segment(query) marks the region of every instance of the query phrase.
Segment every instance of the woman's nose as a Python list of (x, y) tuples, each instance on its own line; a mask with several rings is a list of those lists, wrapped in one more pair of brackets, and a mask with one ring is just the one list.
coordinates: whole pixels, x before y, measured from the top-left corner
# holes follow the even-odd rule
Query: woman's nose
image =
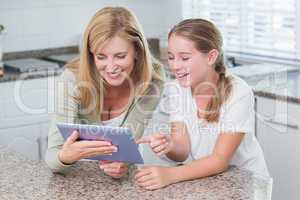
[(106, 68), (105, 68), (107, 72), (111, 72), (115, 71), (115, 70), (117, 67), (114, 61), (112, 60), (108, 60), (108, 62), (106, 64)]

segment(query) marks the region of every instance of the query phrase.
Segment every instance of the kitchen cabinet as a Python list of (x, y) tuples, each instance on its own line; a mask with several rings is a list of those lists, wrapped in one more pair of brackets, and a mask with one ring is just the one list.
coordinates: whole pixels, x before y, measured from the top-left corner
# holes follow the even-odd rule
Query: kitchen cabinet
[(20, 80), (9, 82), (0, 83), (0, 128), (0, 144), (5, 146), (18, 152), (31, 159), (37, 159), (35, 160), (43, 159), (47, 144), (47, 136), (50, 119), (50, 114), (53, 110), (54, 100), (53, 102), (54, 97), (53, 93), (54, 89), (55, 77), (49, 77), (47, 78), (25, 80)]
[(300, 105), (278, 100), (261, 97), (256, 97), (256, 134), (259, 142), (264, 152), (266, 162), (270, 173), (273, 178), (273, 186), (272, 199), (275, 200), (287, 199), (292, 200), (298, 200), (300, 196), (299, 184), (300, 176), (300, 142)]

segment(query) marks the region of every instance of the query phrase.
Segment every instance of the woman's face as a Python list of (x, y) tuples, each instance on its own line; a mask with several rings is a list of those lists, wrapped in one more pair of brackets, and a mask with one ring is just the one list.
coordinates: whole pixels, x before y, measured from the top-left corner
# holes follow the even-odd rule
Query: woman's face
[(206, 54), (202, 53), (196, 49), (194, 43), (190, 40), (183, 37), (172, 34), (168, 41), (168, 61), (172, 72), (182, 87), (195, 87), (202, 83), (204, 83), (208, 76), (215, 72), (212, 65), (213, 65), (215, 60), (212, 61), (210, 53)]
[(97, 51), (94, 55), (94, 61), (97, 69), (104, 80), (111, 86), (119, 86), (123, 84), (127, 78), (130, 78), (130, 75), (134, 67), (135, 61), (135, 49), (132, 43), (118, 36), (115, 36), (109, 40), (101, 47)]

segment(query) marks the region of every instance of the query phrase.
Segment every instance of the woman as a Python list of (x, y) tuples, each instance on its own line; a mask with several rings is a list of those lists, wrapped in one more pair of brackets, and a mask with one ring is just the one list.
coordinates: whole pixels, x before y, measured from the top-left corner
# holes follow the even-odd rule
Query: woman
[(227, 73), (224, 63), (222, 49), (222, 37), (218, 30), (211, 22), (201, 19), (189, 19), (181, 22), (170, 31), (168, 38), (168, 59), (171, 69), (177, 80), (170, 84), (169, 90), (171, 110), (171, 135), (166, 135), (161, 133), (157, 133), (148, 138), (139, 139), (138, 143), (149, 143), (155, 153), (160, 156), (164, 155), (168, 158), (182, 163), (191, 155), (192, 161), (176, 167), (166, 167), (148, 166), (138, 171), (135, 177), (138, 185), (147, 189), (157, 189), (173, 183), (214, 175), (225, 171), (229, 165), (234, 165), (240, 168), (247, 169), (264, 176), (269, 176), (262, 151), (254, 135), (254, 99), (252, 90), (243, 80)]
[[(82, 49), (80, 57), (67, 64), (65, 69), (58, 84), (62, 89), (57, 91), (57, 108), (48, 137), (48, 147), (46, 155), (46, 162), (53, 172), (64, 172), (74, 163), (78, 160), (99, 155), (109, 155), (117, 151), (116, 147), (105, 141), (77, 141), (79, 134), (75, 131), (65, 142), (55, 125), (60, 122), (73, 123), (95, 124), (115, 126), (125, 126), (132, 129), (136, 139), (141, 137), (147, 121), (151, 116), (152, 112), (158, 104), (163, 84), (163, 71), (160, 65), (154, 61), (149, 51), (147, 43), (141, 28), (136, 18), (131, 12), (124, 8), (118, 7), (106, 7), (97, 12), (93, 17), (85, 30)], [(121, 178), (127, 173), (128, 167), (126, 163), (112, 162), (99, 162), (99, 166), (108, 175), (114, 178)]]

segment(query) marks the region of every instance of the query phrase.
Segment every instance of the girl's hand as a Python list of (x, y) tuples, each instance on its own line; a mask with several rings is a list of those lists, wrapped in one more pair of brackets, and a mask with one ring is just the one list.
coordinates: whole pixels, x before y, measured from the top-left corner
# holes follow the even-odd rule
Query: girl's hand
[(166, 154), (172, 150), (174, 145), (174, 143), (171, 136), (169, 134), (159, 133), (155, 133), (157, 134), (153, 134), (147, 137), (142, 138), (137, 140), (136, 143), (139, 144), (148, 143), (152, 149), (152, 150), (156, 155), (161, 156)]
[(99, 161), (99, 166), (104, 172), (106, 174), (112, 177), (112, 178), (119, 179), (126, 175), (128, 171), (128, 164), (121, 162), (103, 161)]
[(62, 163), (67, 164), (71, 164), (81, 159), (86, 158), (92, 157), (100, 155), (110, 155), (114, 152), (117, 152), (117, 147), (111, 144), (110, 142), (106, 141), (75, 141), (79, 138), (79, 133), (75, 130), (67, 139), (59, 153), (59, 159)]
[(174, 178), (175, 174), (171, 172), (172, 168), (168, 167), (152, 166), (148, 166), (138, 170), (135, 176), (135, 180), (137, 184), (138, 185), (143, 188), (149, 190), (153, 190), (157, 189), (162, 188), (175, 182)]

